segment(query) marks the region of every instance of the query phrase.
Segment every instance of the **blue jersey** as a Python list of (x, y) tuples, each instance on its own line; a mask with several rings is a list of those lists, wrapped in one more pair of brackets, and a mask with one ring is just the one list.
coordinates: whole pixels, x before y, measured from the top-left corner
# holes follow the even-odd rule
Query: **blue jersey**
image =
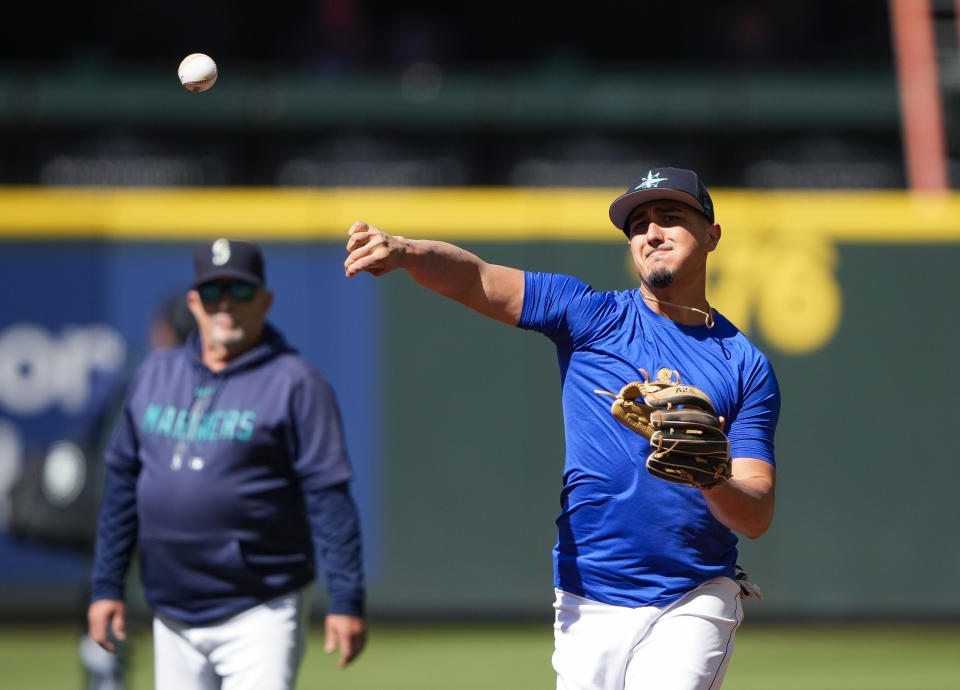
[[(343, 532), (355, 519), (353, 503), (328, 491), (352, 478), (341, 421), (333, 390), (324, 377), (287, 345), (277, 331), (268, 326), (260, 343), (215, 374), (203, 364), (196, 332), (185, 347), (148, 356), (136, 374), (106, 456), (108, 472), (93, 572), (93, 598), (120, 598), (123, 573), (135, 535), (146, 601), (158, 612), (189, 623), (205, 623), (237, 612), (307, 584), (314, 578), (314, 547), (318, 518), (334, 501), (346, 515), (328, 515), (326, 519), (338, 521), (326, 529)], [(355, 554), (344, 560), (347, 578), (357, 590), (361, 585), (359, 557)], [(345, 547), (358, 551), (359, 539)], [(346, 594), (356, 603), (359, 592)], [(313, 500), (324, 495), (324, 507)]]
[(750, 457), (774, 463), (773, 439), (780, 408), (779, 388), (769, 360), (737, 329), (718, 313), (713, 327), (680, 325), (650, 310), (638, 289), (622, 292), (598, 292), (579, 280), (567, 276), (527, 272), (520, 327), (546, 334), (556, 345), (561, 375), (566, 451), (557, 544), (554, 550), (555, 585), (568, 592), (605, 603), (632, 607), (668, 604), (713, 577), (734, 575), (737, 537), (712, 516), (699, 490), (668, 483), (649, 474), (644, 467), (650, 442), (620, 424), (610, 412), (611, 398), (594, 393), (598, 389), (616, 392), (626, 383), (642, 379), (641, 367), (655, 379), (677, 371), (681, 380), (705, 391), (725, 419), (732, 457)]

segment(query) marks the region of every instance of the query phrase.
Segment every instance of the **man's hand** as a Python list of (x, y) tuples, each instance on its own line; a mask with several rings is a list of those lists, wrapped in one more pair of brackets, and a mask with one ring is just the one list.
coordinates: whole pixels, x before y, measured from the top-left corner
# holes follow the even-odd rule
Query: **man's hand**
[(375, 276), (379, 276), (394, 270), (399, 267), (406, 250), (403, 238), (393, 236), (375, 227), (358, 220), (350, 228), (346, 249), (350, 253), (344, 263), (346, 277), (352, 277), (363, 270)]
[(365, 645), (366, 639), (366, 624), (363, 618), (348, 615), (328, 614), (325, 620), (325, 652), (329, 654), (340, 648), (340, 657), (339, 666), (343, 668), (359, 655)]
[(125, 626), (125, 604), (119, 600), (104, 599), (95, 601), (91, 604), (88, 610), (88, 617), (89, 635), (95, 642), (108, 651), (115, 653), (117, 649), (110, 638), (110, 630), (116, 639), (121, 641), (126, 639)]

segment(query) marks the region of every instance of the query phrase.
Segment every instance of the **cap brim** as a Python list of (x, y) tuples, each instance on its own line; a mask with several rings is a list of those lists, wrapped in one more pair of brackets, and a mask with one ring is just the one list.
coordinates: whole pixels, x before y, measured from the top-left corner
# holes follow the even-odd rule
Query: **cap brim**
[(669, 199), (679, 201), (705, 214), (704, 208), (695, 197), (685, 192), (666, 188), (661, 189), (655, 188), (646, 188), (632, 191), (621, 196), (612, 203), (609, 210), (609, 216), (615, 226), (625, 232), (625, 224), (631, 212), (638, 206), (644, 203), (660, 199)]
[(205, 275), (197, 278), (193, 283), (191, 287), (196, 288), (200, 285), (215, 280), (230, 279), (248, 282), (259, 287), (264, 284), (259, 277), (252, 273), (242, 271), (228, 268), (209, 270)]

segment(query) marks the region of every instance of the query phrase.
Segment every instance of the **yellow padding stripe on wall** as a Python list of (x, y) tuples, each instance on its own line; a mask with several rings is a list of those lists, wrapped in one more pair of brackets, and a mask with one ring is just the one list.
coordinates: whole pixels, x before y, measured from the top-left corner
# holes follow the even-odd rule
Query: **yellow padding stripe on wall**
[[(192, 188), (188, 189), (0, 187), (0, 240), (52, 239), (179, 240), (225, 236), (271, 241), (343, 238), (352, 221), (362, 219), (396, 234), (454, 240), (524, 241), (533, 240), (590, 241), (623, 241), (623, 237), (609, 222), (606, 209), (623, 190), (602, 188)], [(960, 242), (960, 194), (918, 195), (896, 191), (758, 191), (719, 189), (713, 192), (718, 220), (726, 233), (751, 234), (815, 233), (833, 240), (860, 243), (899, 243)]]

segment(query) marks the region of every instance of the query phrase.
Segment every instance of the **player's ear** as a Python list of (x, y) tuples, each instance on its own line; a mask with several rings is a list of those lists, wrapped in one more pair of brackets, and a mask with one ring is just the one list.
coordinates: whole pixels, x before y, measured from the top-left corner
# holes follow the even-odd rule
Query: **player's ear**
[(196, 309), (202, 308), (201, 300), (197, 291), (192, 289), (187, 292), (186, 297), (186, 301), (187, 305), (191, 312), (195, 312)]
[(263, 311), (264, 315), (269, 312), (274, 302), (274, 292), (264, 289), (263, 288), (262, 295), (262, 299)]
[(709, 252), (713, 251), (718, 245), (721, 235), (721, 226), (718, 224), (712, 224), (707, 227), (707, 236), (706, 251)]

